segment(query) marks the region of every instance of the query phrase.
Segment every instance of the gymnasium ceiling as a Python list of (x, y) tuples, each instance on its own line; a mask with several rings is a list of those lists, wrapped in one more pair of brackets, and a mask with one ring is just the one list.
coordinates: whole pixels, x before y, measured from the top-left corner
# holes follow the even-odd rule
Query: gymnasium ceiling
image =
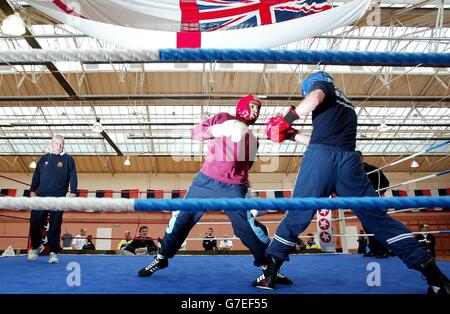
[[(37, 65), (24, 66), (7, 64), (0, 67), (0, 172), (33, 172), (27, 165), (48, 150), (52, 134), (63, 134), (66, 138), (66, 151), (76, 156), (79, 173), (188, 173), (198, 171), (205, 147), (189, 138), (191, 126), (219, 111), (233, 112), (235, 99), (250, 93), (261, 96), (264, 102), (260, 117), (260, 124), (253, 126), (254, 133), (263, 135), (263, 124), (272, 115), (282, 113), (288, 106), (299, 103), (298, 87), (304, 76), (314, 70), (321, 69), (332, 73), (338, 86), (354, 101), (359, 118), (358, 149), (368, 156), (368, 161), (379, 166), (450, 140), (450, 68), (341, 66), (287, 64), (223, 64), (217, 63), (185, 64), (181, 63), (113, 64), (84, 64), (73, 62), (59, 62), (45, 66)], [(390, 0), (381, 2), (379, 18), (374, 25), (367, 16), (354, 25), (313, 38), (285, 45), (276, 49), (401, 52), (450, 52), (450, 1), (412, 1)], [(0, 50), (37, 49), (89, 49), (115, 48), (109, 44), (93, 39), (53, 20), (20, 1), (20, 13), (28, 26), (29, 34), (19, 37), (0, 35)], [(297, 171), (305, 147), (293, 143), (273, 144), (263, 138), (259, 150), (261, 160), (257, 161), (254, 171), (264, 171), (265, 165), (279, 155), (277, 172), (288, 173)], [(450, 169), (450, 144), (417, 158), (421, 165), (413, 171), (440, 171)], [(12, 1), (0, 0), (0, 20), (10, 13)], [(309, 118), (298, 122), (298, 127), (307, 134), (311, 129), (311, 122)], [(389, 171), (412, 171), (407, 162), (393, 167)], [(93, 132), (92, 125), (99, 120), (103, 127), (103, 133)], [(128, 157), (131, 161), (131, 166), (124, 166), (123, 162)], [(336, 5), (347, 1), (335, 1)]]

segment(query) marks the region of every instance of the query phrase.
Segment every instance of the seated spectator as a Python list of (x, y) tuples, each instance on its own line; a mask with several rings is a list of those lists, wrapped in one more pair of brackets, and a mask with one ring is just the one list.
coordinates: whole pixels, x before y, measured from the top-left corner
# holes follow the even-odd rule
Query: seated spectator
[(217, 251), (217, 242), (214, 235), (213, 234), (213, 228), (209, 228), (207, 234), (204, 239), (202, 245), (205, 251)]
[(87, 242), (86, 238), (86, 234), (87, 230), (84, 228), (83, 227), (80, 231), (80, 234), (76, 235), (73, 239), (72, 244), (72, 249), (75, 250), (81, 250), (86, 242)]
[(308, 233), (308, 237), (309, 235), (310, 237), (306, 244), (306, 249), (321, 249), (320, 244), (316, 243), (314, 239), (314, 235), (310, 233)]
[(66, 227), (65, 232), (61, 237), (61, 239), (63, 242), (62, 248), (65, 249), (72, 249), (72, 244), (73, 236), (70, 232), (70, 229)]
[(219, 247), (219, 251), (225, 253), (232, 250), (233, 244), (233, 242), (229, 239), (227, 234), (224, 234), (223, 239), (224, 237), (224, 239), (220, 241)]
[(87, 238), (87, 242), (83, 245), (82, 250), (95, 250), (95, 246), (93, 242), (92, 241), (92, 235), (88, 235)]
[(433, 257), (436, 257), (435, 248), (436, 240), (434, 236), (432, 234), (428, 233), (429, 229), (429, 225), (425, 224), (422, 224), (419, 226), (421, 234), (416, 234), (415, 236), (418, 241), (419, 242), (423, 244), (431, 253)]
[(157, 247), (152, 238), (148, 237), (148, 227), (146, 226), (141, 226), (139, 230), (139, 236), (134, 238), (126, 247), (125, 250), (129, 252), (130, 253), (137, 255), (146, 255), (157, 251)]
[(131, 233), (130, 231), (125, 231), (124, 236), (125, 238), (119, 242), (117, 246), (117, 250), (124, 250), (129, 243), (131, 243), (132, 240)]

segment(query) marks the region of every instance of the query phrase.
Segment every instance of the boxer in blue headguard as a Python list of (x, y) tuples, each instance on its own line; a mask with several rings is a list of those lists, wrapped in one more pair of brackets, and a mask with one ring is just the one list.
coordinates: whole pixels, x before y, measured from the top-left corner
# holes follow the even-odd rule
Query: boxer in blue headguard
[[(357, 116), (353, 105), (343, 92), (335, 86), (332, 78), (327, 72), (318, 72), (307, 77), (302, 83), (301, 92), (305, 98), (297, 107), (293, 107), (283, 116), (274, 116), (266, 125), (266, 133), (271, 140), (278, 143), (287, 140), (294, 140), (309, 145), (304, 155), (292, 197), (327, 197), (333, 193), (345, 197), (378, 196), (364, 171), (359, 153), (355, 151), (357, 127)], [(366, 210), (362, 208), (353, 208), (353, 210), (363, 224), (373, 232), (378, 240), (385, 244), (410, 268), (420, 271), (428, 281), (430, 293), (450, 294), (449, 280), (439, 269), (430, 253), (419, 243), (405, 226), (388, 215), (386, 210)], [(289, 254), (296, 245), (297, 236), (306, 229), (315, 214), (315, 210), (288, 211), (277, 229), (273, 239), (266, 251), (269, 263), (265, 272), (252, 283), (256, 288), (273, 289), (275, 285), (275, 276), (281, 264), (289, 259)], [(312, 112), (313, 129), (311, 137), (301, 134), (290, 125), (301, 116), (305, 116)]]

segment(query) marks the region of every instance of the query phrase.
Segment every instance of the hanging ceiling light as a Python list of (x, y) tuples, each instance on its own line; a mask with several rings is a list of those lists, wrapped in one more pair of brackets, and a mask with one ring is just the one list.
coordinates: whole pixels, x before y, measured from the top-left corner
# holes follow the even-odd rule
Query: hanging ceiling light
[(130, 166), (131, 164), (131, 162), (128, 155), (127, 157), (123, 164), (125, 165), (123, 166)]
[(385, 132), (390, 130), (390, 127), (385, 124), (386, 123), (381, 123), (377, 128), (379, 132)]
[(29, 168), (35, 169), (37, 166), (37, 165), (34, 159), (29, 165)]
[(2, 25), (2, 32), (5, 34), (14, 36), (21, 35), (25, 34), (26, 30), (25, 24), (20, 15), (17, 11), (13, 14), (8, 16), (3, 20)]
[(92, 131), (96, 133), (101, 133), (103, 131), (103, 127), (98, 118), (97, 122), (94, 123), (92, 127)]
[(410, 167), (413, 168), (418, 168), (419, 167), (419, 163), (415, 160), (414, 159), (411, 163)]

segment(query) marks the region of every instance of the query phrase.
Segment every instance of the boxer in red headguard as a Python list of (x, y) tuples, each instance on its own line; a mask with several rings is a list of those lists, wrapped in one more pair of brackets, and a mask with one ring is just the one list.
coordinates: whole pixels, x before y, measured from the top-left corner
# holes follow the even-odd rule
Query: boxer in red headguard
[[(196, 175), (185, 197), (190, 198), (245, 198), (249, 187), (248, 173), (255, 159), (258, 145), (256, 138), (248, 127), (258, 119), (261, 105), (261, 101), (255, 97), (250, 95), (240, 99), (236, 105), (236, 116), (223, 112), (218, 113), (196, 126), (192, 131), (192, 139), (202, 141), (209, 141), (208, 153), (200, 171)], [(175, 255), (187, 237), (191, 229), (199, 220), (206, 211), (191, 212), (179, 211), (174, 213), (166, 229), (164, 237), (160, 243), (160, 248), (153, 262), (140, 270), (138, 275), (142, 277), (148, 277), (158, 270), (168, 266), (168, 259)], [(270, 241), (265, 226), (255, 220), (250, 211), (224, 211), (230, 219), (234, 232), (250, 250), (254, 257), (254, 264), (265, 270), (267, 262), (264, 252)], [(280, 284), (292, 284), (292, 281), (278, 272), (276, 282)]]

